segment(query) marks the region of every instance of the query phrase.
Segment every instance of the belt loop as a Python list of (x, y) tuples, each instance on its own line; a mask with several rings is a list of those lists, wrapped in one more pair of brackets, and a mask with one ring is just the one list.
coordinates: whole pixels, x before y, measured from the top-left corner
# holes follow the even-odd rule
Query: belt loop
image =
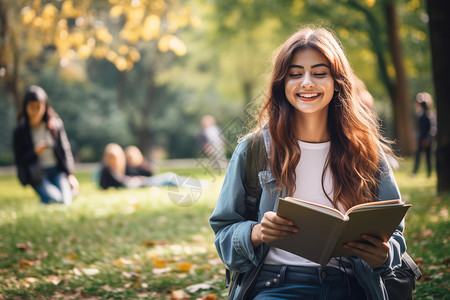
[(278, 277), (280, 286), (284, 286), (286, 273), (287, 269), (287, 266), (285, 265), (283, 265), (280, 270), (280, 273), (278, 274), (279, 278)]
[(318, 276), (320, 284), (323, 284), (323, 281), (328, 277), (327, 270), (326, 272), (327, 268), (325, 267), (321, 267), (319, 268), (318, 269)]

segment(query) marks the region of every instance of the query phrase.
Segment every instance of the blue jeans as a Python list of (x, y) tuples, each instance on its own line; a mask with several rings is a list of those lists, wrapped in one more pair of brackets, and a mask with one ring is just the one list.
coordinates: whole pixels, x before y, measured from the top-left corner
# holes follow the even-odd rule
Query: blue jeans
[(186, 188), (196, 187), (197, 188), (202, 188), (202, 182), (196, 178), (190, 177), (186, 177), (178, 175), (172, 172), (168, 172), (146, 177), (144, 180), (143, 186), (174, 186)]
[(336, 268), (332, 267), (321, 267), (319, 268), (307, 267), (272, 265), (264, 265), (254, 287), (254, 299), (288, 299), (335, 300), (347, 300), (366, 299), (365, 293), (355, 278)]
[(41, 183), (37, 184), (32, 184), (32, 186), (41, 198), (41, 203), (46, 204), (55, 203), (59, 203), (63, 204), (70, 205), (73, 197), (71, 187), (65, 173), (60, 171), (57, 167), (53, 167), (44, 169), (44, 178)]

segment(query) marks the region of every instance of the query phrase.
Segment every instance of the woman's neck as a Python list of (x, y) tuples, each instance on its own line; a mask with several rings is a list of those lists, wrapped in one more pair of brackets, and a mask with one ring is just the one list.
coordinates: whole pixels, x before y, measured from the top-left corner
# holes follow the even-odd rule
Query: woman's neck
[(327, 124), (327, 118), (317, 118), (313, 116), (308, 116), (307, 114), (303, 114), (301, 117), (297, 116), (296, 127), (297, 127), (296, 132), (296, 137), (301, 141), (313, 143), (317, 143), (326, 142), (330, 140), (330, 135)]
[(30, 127), (34, 128), (38, 128), (42, 126), (44, 123), (43, 124), (42, 120), (38, 121), (29, 120), (29, 123)]

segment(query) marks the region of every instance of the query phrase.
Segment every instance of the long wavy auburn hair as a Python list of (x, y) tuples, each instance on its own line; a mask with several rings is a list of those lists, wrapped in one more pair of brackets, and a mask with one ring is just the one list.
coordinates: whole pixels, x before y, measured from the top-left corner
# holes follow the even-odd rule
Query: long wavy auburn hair
[(325, 170), (330, 167), (333, 180), (334, 199), (329, 199), (334, 207), (343, 206), (346, 210), (357, 204), (374, 201), (376, 196), (378, 164), (383, 152), (391, 153), (390, 148), (386, 145), (379, 132), (379, 124), (375, 114), (364, 104), (364, 100), (358, 93), (356, 85), (356, 78), (340, 43), (333, 33), (326, 29), (316, 29), (306, 28), (295, 33), (277, 50), (273, 63), (273, 69), (267, 95), (259, 115), (260, 128), (267, 122), (272, 141), (269, 151), (269, 164), (279, 189), (286, 188), (288, 195), (294, 195), (296, 179), (295, 169), (300, 159), (301, 153), (295, 133), (295, 109), (288, 101), (285, 94), (285, 79), (294, 54), (301, 49), (310, 48), (317, 50), (325, 56), (330, 64), (330, 70), (335, 82), (335, 92), (328, 108), (328, 128), (330, 135), (330, 150), (322, 176), (322, 190)]

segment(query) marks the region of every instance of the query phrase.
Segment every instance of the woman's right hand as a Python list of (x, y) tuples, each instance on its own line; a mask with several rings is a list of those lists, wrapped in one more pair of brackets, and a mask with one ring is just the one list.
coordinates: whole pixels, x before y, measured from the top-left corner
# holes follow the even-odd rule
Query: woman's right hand
[(45, 141), (41, 141), (36, 144), (34, 148), (34, 152), (39, 156), (47, 149), (47, 145)]
[(293, 222), (285, 218), (280, 217), (276, 213), (272, 211), (267, 211), (264, 215), (261, 223), (254, 226), (251, 235), (251, 240), (255, 249), (257, 247), (263, 242), (267, 243), (283, 238), (296, 235), (298, 231), (297, 227), (295, 226)]

